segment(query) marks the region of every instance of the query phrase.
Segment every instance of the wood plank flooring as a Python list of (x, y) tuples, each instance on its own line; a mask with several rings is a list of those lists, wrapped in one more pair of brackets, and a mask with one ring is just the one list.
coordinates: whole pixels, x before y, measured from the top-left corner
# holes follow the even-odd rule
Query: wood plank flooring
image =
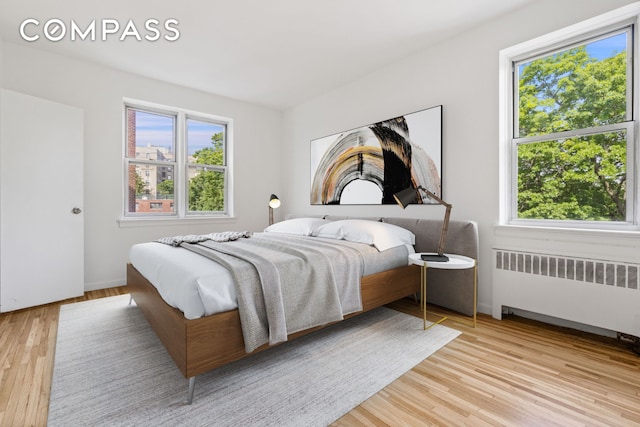
[[(460, 336), (373, 397), (336, 422), (334, 426), (394, 426), (399, 425), (480, 426), (640, 426), (640, 356), (633, 352), (629, 343), (512, 316), (499, 321), (485, 315), (479, 315), (477, 328), (468, 327), (468, 319), (431, 306), (429, 309), (451, 317), (442, 324), (463, 331)], [(419, 309), (410, 300), (402, 300), (391, 305), (400, 311), (420, 315)]]
[(61, 303), (56, 303), (0, 314), (0, 426), (14, 427), (23, 426), (46, 426), (59, 314), (59, 308), (62, 303), (69, 303), (126, 293), (126, 288), (120, 287), (85, 293), (83, 297), (66, 300)]
[[(459, 337), (371, 398), (335, 422), (334, 426), (597, 426), (640, 426), (640, 356), (633, 352), (629, 343), (515, 317), (498, 321), (486, 315), (479, 315), (477, 329), (469, 325), (470, 319), (430, 306), (431, 311), (450, 316), (443, 324), (463, 332)], [(0, 315), (0, 426), (44, 426), (46, 423), (60, 302)], [(126, 293), (126, 287), (88, 292), (84, 297), (63, 302), (68, 303)], [(418, 304), (408, 299), (393, 303), (392, 308), (420, 316)]]

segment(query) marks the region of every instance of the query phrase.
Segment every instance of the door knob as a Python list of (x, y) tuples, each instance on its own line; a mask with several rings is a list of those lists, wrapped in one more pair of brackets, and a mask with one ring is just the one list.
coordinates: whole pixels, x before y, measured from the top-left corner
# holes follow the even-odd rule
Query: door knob
[(72, 213), (75, 214), (80, 214), (82, 212), (80, 208), (76, 207), (75, 206), (72, 210)]

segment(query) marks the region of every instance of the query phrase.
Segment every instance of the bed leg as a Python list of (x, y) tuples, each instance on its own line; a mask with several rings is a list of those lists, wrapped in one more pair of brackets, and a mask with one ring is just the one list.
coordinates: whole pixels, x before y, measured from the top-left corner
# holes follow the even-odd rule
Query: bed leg
[(187, 400), (187, 404), (190, 405), (192, 404), (193, 400), (194, 391), (195, 387), (195, 376), (189, 378), (189, 387)]

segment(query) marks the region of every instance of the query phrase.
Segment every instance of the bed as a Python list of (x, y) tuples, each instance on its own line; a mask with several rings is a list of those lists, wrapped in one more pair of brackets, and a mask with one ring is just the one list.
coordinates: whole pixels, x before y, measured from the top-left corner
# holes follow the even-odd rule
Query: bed
[[(170, 248), (161, 243), (151, 242), (133, 246), (130, 255), (130, 262), (127, 266), (127, 285), (132, 298), (139, 307), (183, 375), (189, 379), (188, 404), (193, 399), (196, 376), (254, 353), (268, 349), (272, 344), (266, 343), (248, 352), (243, 334), (240, 310), (232, 302), (213, 299), (195, 308), (178, 301), (183, 297), (167, 294), (167, 289), (171, 289), (172, 278), (185, 276), (185, 272), (180, 270), (180, 262), (174, 263), (179, 268), (171, 273), (164, 269), (155, 272), (140, 264), (140, 256), (137, 251), (151, 245), (169, 254), (184, 253), (184, 247)], [(403, 229), (415, 237), (412, 244), (403, 243), (380, 252), (396, 252), (396, 261), (385, 261), (381, 263), (375, 259), (363, 271), (358, 290), (361, 300), (361, 306), (358, 310), (346, 313), (343, 317), (348, 318), (419, 292), (420, 282), (419, 268), (407, 264), (407, 254), (413, 251), (432, 251), (437, 242), (439, 233), (438, 221), (391, 218), (369, 218), (365, 220), (340, 217), (322, 217), (322, 224), (331, 224), (328, 228), (339, 234), (335, 236), (319, 235), (310, 236), (317, 227), (319, 218), (292, 218), (260, 234), (280, 235), (282, 228), (294, 228), (299, 235), (307, 234), (312, 239), (345, 241), (344, 229), (337, 225), (346, 222), (352, 223), (387, 224)], [(454, 243), (447, 250), (469, 256), (477, 257), (477, 229), (474, 222), (451, 222), (449, 230), (450, 238)], [(376, 247), (370, 240), (371, 236), (358, 230), (347, 237), (350, 245)], [(288, 341), (328, 325), (322, 324), (288, 334)], [(193, 283), (194, 278), (190, 278), (191, 284), (187, 286), (187, 295), (207, 293)], [(169, 278), (168, 283), (164, 289), (155, 283), (159, 277)], [(200, 260), (200, 268), (210, 261), (197, 258), (199, 254), (191, 253), (185, 257)], [(468, 278), (461, 277), (453, 280), (467, 287)], [(450, 308), (463, 312), (455, 303)], [(383, 249), (388, 242), (383, 240), (379, 245)], [(216, 282), (212, 277), (204, 277), (209, 281)], [(167, 259), (182, 259), (169, 255)], [(171, 263), (163, 262), (164, 268)], [(223, 290), (222, 294), (234, 292)]]

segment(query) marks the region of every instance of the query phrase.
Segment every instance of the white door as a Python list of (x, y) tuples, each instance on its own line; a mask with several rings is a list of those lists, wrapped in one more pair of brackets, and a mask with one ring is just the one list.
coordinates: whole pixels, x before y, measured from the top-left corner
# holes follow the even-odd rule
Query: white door
[(83, 199), (83, 112), (79, 109), (12, 91), (2, 90), (0, 97), (0, 239), (0, 311), (4, 312), (78, 296), (84, 293), (84, 248), (82, 203)]

